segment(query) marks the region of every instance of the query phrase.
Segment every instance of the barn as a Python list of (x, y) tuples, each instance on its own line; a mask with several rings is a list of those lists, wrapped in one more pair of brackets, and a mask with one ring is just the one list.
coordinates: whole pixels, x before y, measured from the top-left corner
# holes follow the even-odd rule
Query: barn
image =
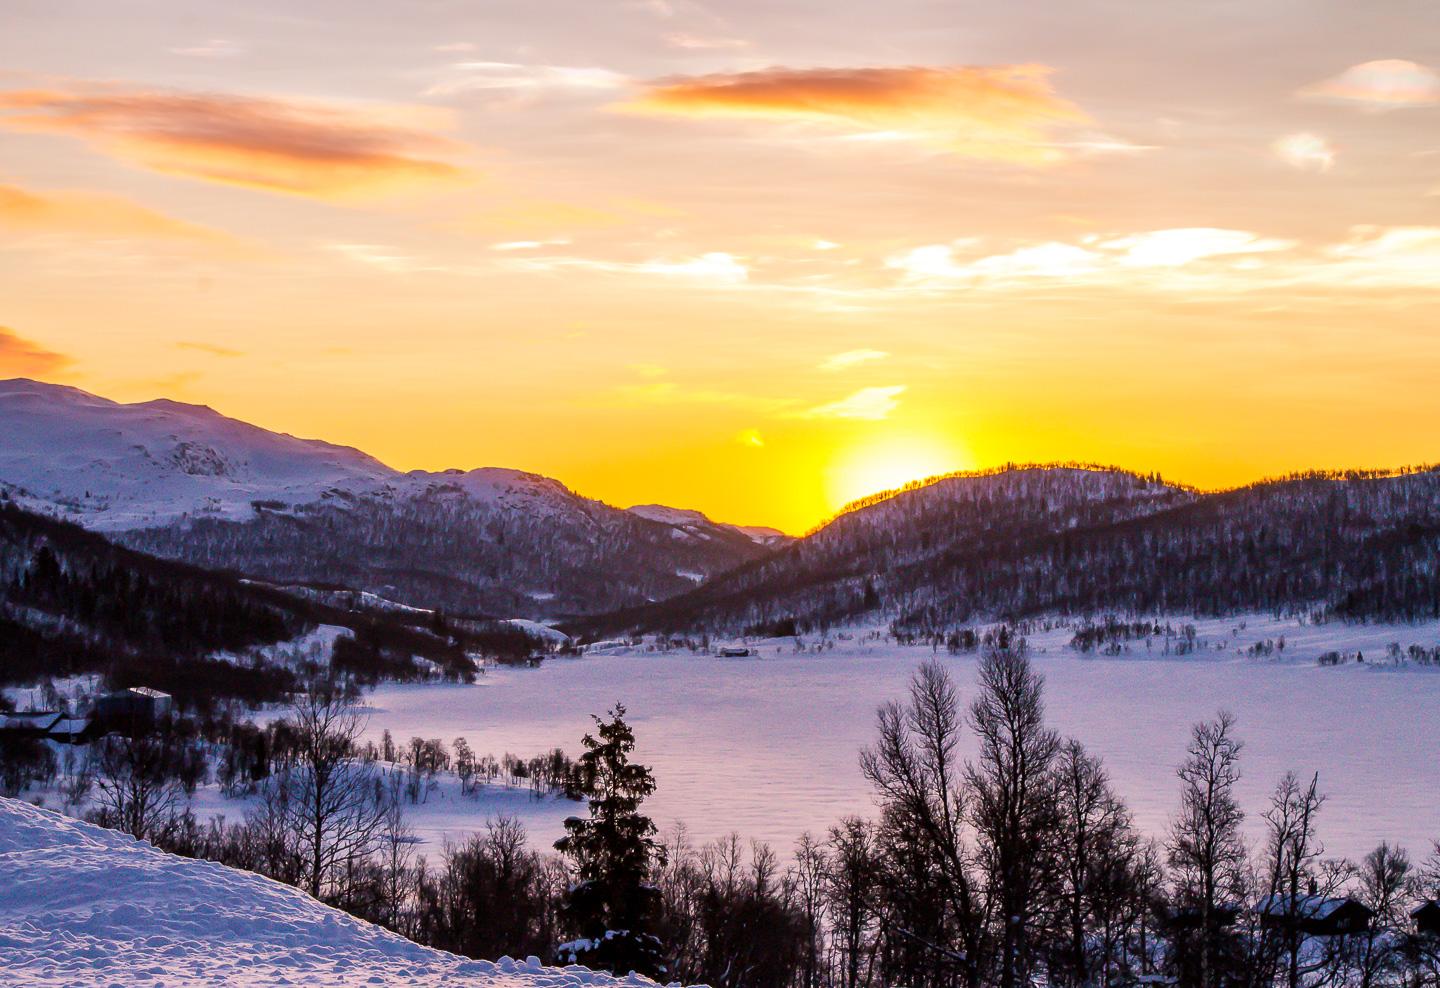
[(133, 687), (110, 693), (97, 699), (94, 710), (96, 718), (107, 723), (150, 723), (167, 718), (172, 711), (173, 703), (170, 695), (147, 687)]

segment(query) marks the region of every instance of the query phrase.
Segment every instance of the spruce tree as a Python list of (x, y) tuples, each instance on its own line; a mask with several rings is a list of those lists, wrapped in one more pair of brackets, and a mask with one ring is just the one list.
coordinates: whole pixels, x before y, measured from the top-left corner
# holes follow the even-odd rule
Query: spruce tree
[(660, 893), (649, 881), (652, 871), (665, 866), (665, 848), (655, 839), (656, 827), (652, 820), (639, 812), (640, 805), (657, 787), (648, 767), (630, 762), (635, 743), (633, 731), (624, 721), (625, 707), (617, 703), (607, 721), (595, 716), (596, 732), (582, 738), (585, 751), (576, 764), (578, 790), (589, 799), (589, 818), (571, 817), (564, 822), (567, 833), (554, 846), (572, 861), (576, 880), (569, 891), (565, 905), (566, 917), (577, 938), (559, 947), (560, 962), (577, 963), (623, 975), (632, 971), (653, 977), (665, 973), (662, 943), (651, 931)]

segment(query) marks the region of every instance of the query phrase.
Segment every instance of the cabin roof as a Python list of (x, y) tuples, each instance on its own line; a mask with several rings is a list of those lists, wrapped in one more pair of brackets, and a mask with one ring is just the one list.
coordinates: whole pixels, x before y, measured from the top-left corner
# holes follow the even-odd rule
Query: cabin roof
[(27, 711), (23, 712), (0, 714), (0, 729), (21, 730), (26, 729), (48, 731), (64, 716), (59, 712)]
[(1316, 895), (1297, 896), (1292, 907), (1290, 895), (1273, 895), (1264, 897), (1257, 903), (1256, 911), (1264, 915), (1284, 917), (1292, 915), (1309, 920), (1326, 920), (1344, 908), (1355, 907), (1370, 913), (1369, 909), (1354, 899), (1346, 897), (1328, 897)]

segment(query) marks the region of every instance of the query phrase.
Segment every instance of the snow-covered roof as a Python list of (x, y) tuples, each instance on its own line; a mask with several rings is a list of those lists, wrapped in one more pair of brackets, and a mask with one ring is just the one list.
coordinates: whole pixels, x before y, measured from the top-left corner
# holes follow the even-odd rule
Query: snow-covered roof
[(0, 714), (0, 729), (19, 730), (35, 730), (46, 731), (51, 729), (53, 725), (64, 716), (58, 712), (39, 712), (32, 711)]
[(83, 733), (89, 726), (90, 722), (88, 718), (60, 718), (49, 729), (49, 733), (53, 735), (71, 735)]
[(149, 687), (133, 687), (123, 691), (151, 699), (169, 699), (170, 695)]
[(1298, 916), (1306, 919), (1321, 920), (1327, 919), (1340, 909), (1350, 904), (1366, 908), (1355, 900), (1347, 897), (1327, 897), (1315, 895), (1296, 896), (1292, 907), (1290, 895), (1273, 895), (1264, 897), (1256, 904), (1256, 911), (1262, 915), (1277, 916)]

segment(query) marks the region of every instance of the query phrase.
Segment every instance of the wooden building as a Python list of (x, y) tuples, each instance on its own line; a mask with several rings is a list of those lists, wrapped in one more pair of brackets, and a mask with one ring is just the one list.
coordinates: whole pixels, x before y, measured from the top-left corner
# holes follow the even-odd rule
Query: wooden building
[(1293, 901), (1286, 895), (1265, 896), (1256, 906), (1264, 929), (1296, 929), (1305, 934), (1316, 936), (1338, 936), (1367, 932), (1374, 917), (1373, 911), (1353, 898), (1312, 895), (1297, 896)]

